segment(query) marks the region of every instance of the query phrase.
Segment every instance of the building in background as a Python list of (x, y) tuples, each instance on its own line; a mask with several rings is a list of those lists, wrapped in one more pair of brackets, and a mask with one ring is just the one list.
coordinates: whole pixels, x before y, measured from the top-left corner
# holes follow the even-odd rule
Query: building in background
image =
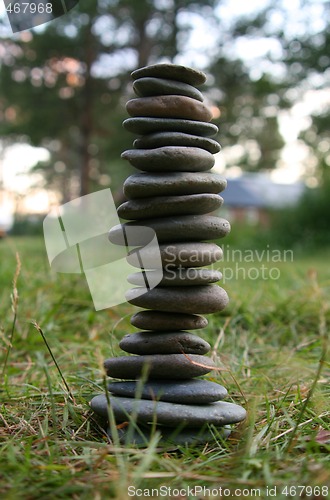
[(231, 178), (227, 179), (228, 184), (226, 190), (221, 194), (224, 199), (224, 206), (221, 212), (231, 221), (246, 222), (252, 225), (257, 224), (267, 227), (270, 222), (270, 212), (274, 210), (296, 205), (305, 190), (305, 186), (303, 182), (298, 182), (290, 184), (278, 183), (273, 182), (268, 174), (262, 173), (246, 173), (239, 177)]

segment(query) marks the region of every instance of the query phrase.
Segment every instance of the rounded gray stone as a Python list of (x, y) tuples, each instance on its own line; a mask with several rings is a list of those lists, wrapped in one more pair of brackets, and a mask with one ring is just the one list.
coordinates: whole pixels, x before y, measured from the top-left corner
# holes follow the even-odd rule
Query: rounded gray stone
[(202, 355), (207, 353), (211, 347), (206, 341), (196, 335), (183, 331), (178, 331), (174, 332), (165, 332), (161, 333), (149, 332), (141, 332), (125, 335), (118, 345), (122, 350), (131, 354), (145, 355), (150, 354), (178, 354), (182, 353), (193, 354), (198, 354)]
[(144, 77), (145, 78), (140, 78), (134, 81), (133, 88), (136, 94), (140, 97), (144, 97), (162, 95), (182, 95), (196, 99), (202, 102), (204, 100), (201, 92), (193, 86), (189, 84), (182, 82), (162, 78)]
[(120, 382), (113, 382), (108, 385), (108, 390), (115, 395), (133, 398), (137, 396), (142, 399), (162, 401), (184, 404), (193, 404), (195, 405), (206, 404), (224, 399), (227, 395), (227, 390), (222, 386), (216, 383), (205, 380), (195, 379), (194, 380), (174, 381), (176, 380), (164, 381), (150, 381), (143, 384), (142, 389), (140, 384), (134, 381)]
[(204, 104), (197, 100), (186, 96), (167, 95), (163, 96), (142, 97), (129, 100), (126, 104), (126, 109), (129, 115), (133, 117), (147, 117), (170, 118), (186, 119), (206, 122), (210, 122), (212, 118), (212, 114), (209, 108)]
[[(146, 262), (150, 262), (150, 270), (153, 264), (157, 267), (160, 250), (161, 259), (163, 268), (176, 267), (182, 268), (183, 267), (200, 267), (209, 265), (221, 260), (223, 253), (221, 247), (220, 247), (214, 243), (187, 243), (163, 244), (159, 245), (159, 250), (153, 247), (149, 248), (145, 247), (143, 250), (143, 256)], [(134, 251), (128, 254), (127, 259), (128, 263), (134, 267), (141, 269), (141, 265), (136, 263), (136, 252)]]
[(127, 178), (124, 184), (124, 192), (128, 199), (134, 199), (161, 196), (168, 196), (210, 193), (217, 194), (224, 190), (227, 184), (225, 179), (219, 175), (211, 172), (193, 173), (174, 172), (172, 173), (140, 173), (134, 174)]
[(212, 264), (222, 259), (223, 253), (222, 249), (214, 243), (175, 243), (177, 244), (161, 245), (159, 246), (163, 265), (171, 265), (185, 267), (200, 267)]
[(199, 194), (176, 196), (152, 197), (148, 198), (131, 200), (120, 205), (117, 210), (119, 217), (125, 219), (141, 219), (153, 217), (160, 217), (172, 215), (204, 214), (209, 213), (221, 207), (223, 199), (219, 194), (207, 193), (205, 194)]
[[(157, 426), (148, 426), (139, 424), (139, 429), (134, 423), (134, 428), (125, 426), (116, 430), (116, 436), (118, 436), (120, 443), (126, 446), (148, 447), (156, 431), (160, 434), (160, 438), (157, 444), (157, 449), (168, 452), (177, 450), (180, 445), (192, 447), (201, 445), (205, 446), (205, 443), (217, 441), (217, 439), (226, 439), (231, 433), (231, 429), (227, 426), (223, 426), (209, 430), (206, 423), (203, 427), (191, 428), (173, 428), (161, 425)], [(114, 439), (110, 428), (108, 428), (107, 433), (112, 442)]]
[(207, 171), (213, 167), (215, 160), (213, 155), (207, 151), (199, 148), (180, 146), (165, 146), (155, 149), (139, 149), (127, 150), (122, 153), (121, 157), (125, 160), (129, 161), (131, 165), (140, 170), (150, 172), (177, 171), (183, 171), (194, 172)]
[(114, 378), (129, 379), (134, 379), (146, 374), (147, 379), (168, 379), (170, 373), (177, 379), (187, 379), (204, 375), (213, 370), (215, 366), (213, 361), (209, 357), (193, 354), (157, 354), (153, 355), (127, 356), (112, 358), (105, 360), (104, 365), (107, 375)]
[(137, 328), (145, 330), (151, 330), (156, 332), (161, 331), (171, 331), (189, 329), (187, 330), (192, 330), (205, 328), (208, 324), (208, 321), (205, 317), (193, 314), (168, 313), (154, 310), (152, 311), (141, 311), (134, 314), (130, 320), (131, 324)]
[(180, 132), (159, 132), (157, 133), (149, 134), (135, 140), (133, 144), (134, 147), (140, 149), (148, 149), (166, 146), (179, 146), (196, 147), (204, 149), (208, 151), (212, 154), (218, 153), (221, 149), (220, 144), (216, 141), (207, 137), (203, 137), (195, 135), (187, 134)]
[[(157, 286), (164, 287), (171, 286), (182, 286), (184, 287), (189, 286), (206, 285), (217, 282), (222, 278), (221, 272), (214, 270), (195, 268), (176, 268), (168, 265), (164, 271), (163, 269), (163, 277)], [(138, 286), (145, 286), (145, 279), (147, 279), (149, 283), (155, 283), (157, 278), (159, 277), (159, 271), (144, 271), (143, 273), (139, 272), (131, 274), (127, 277), (127, 281), (132, 284)]]
[(228, 296), (225, 290), (217, 285), (207, 285), (203, 286), (183, 287), (157, 287), (139, 296), (141, 289), (137, 288), (126, 291), (126, 298), (128, 302), (136, 306), (147, 309), (151, 309), (169, 312), (176, 312), (194, 314), (211, 314), (223, 310), (229, 302)]
[(123, 123), (123, 127), (130, 132), (142, 135), (153, 133), (158, 131), (162, 132), (167, 131), (176, 132), (174, 131), (208, 137), (211, 137), (217, 134), (219, 130), (215, 124), (208, 122), (203, 122), (194, 120), (147, 117), (127, 118)]
[(198, 86), (203, 84), (206, 80), (206, 75), (202, 72), (198, 70), (185, 66), (168, 63), (160, 63), (140, 68), (132, 72), (131, 75), (134, 80), (145, 77), (162, 78), (184, 82), (194, 86), (196, 85)]
[[(195, 216), (187, 215), (186, 216), (168, 217), (153, 219), (143, 219), (143, 226), (152, 228), (155, 232), (160, 243), (169, 242), (213, 240), (226, 236), (230, 231), (230, 225), (228, 221), (219, 217), (204, 215)], [(123, 231), (127, 228), (141, 225), (141, 221), (135, 221), (115, 226), (109, 231), (109, 239), (113, 244), (123, 245)], [(131, 245), (145, 245), (145, 234), (136, 234), (131, 239)]]
[[(204, 405), (190, 405), (174, 403), (111, 396), (110, 403), (116, 421), (120, 422), (127, 421), (127, 416), (134, 414), (138, 423), (152, 423), (156, 421), (159, 424), (171, 427), (181, 426), (192, 427), (199, 427), (206, 423), (213, 425), (217, 427), (240, 422), (246, 418), (246, 413), (245, 409), (238, 405), (224, 401), (220, 401)], [(107, 399), (105, 395), (100, 395), (93, 398), (90, 404), (93, 410), (102, 417), (107, 419), (108, 413)]]

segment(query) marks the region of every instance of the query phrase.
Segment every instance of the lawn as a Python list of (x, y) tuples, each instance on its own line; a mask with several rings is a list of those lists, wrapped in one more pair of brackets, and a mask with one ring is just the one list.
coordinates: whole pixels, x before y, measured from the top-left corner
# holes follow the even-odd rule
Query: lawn
[[(181, 447), (174, 451), (157, 448), (157, 434), (146, 449), (126, 448), (110, 443), (90, 411), (88, 403), (92, 396), (103, 391), (104, 380), (102, 365), (104, 359), (119, 353), (118, 342), (124, 334), (133, 331), (128, 318), (138, 309), (127, 304), (95, 313), (84, 277), (80, 275), (59, 275), (50, 271), (42, 238), (10, 238), (0, 241), (0, 337), (1, 341), (0, 430), (0, 496), (5, 499), (73, 498), (86, 499), (146, 497), (181, 498), (302, 498), (329, 498), (330, 478), (330, 372), (328, 345), (330, 281), (330, 251), (323, 250), (312, 255), (279, 254), (253, 253), (251, 261), (246, 252), (233, 255), (227, 247), (227, 261), (218, 266), (225, 268), (225, 286), (231, 298), (230, 306), (220, 314), (209, 316), (209, 324), (203, 334), (213, 347), (212, 355), (220, 369), (207, 378), (227, 386), (230, 400), (248, 409), (248, 420), (234, 429), (229, 439), (224, 442), (217, 435), (215, 441), (198, 448)], [(33, 322), (41, 327), (43, 335)]]

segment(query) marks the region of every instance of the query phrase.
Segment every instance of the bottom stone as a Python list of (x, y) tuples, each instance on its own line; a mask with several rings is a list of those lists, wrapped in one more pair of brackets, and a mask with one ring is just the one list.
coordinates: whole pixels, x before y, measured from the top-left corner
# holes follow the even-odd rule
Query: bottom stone
[[(231, 433), (230, 427), (224, 426), (225, 427), (212, 428), (205, 426), (207, 428), (192, 428), (180, 430), (175, 430), (169, 427), (159, 426), (155, 428), (151, 426), (142, 426), (131, 428), (127, 427), (115, 430), (120, 444), (130, 446), (147, 447), (150, 443), (156, 431), (160, 436), (157, 445), (160, 447), (166, 447), (167, 450), (173, 450), (177, 449), (178, 445), (189, 446), (204, 445), (208, 442), (213, 442), (217, 440), (224, 440), (228, 438)], [(116, 440), (109, 426), (106, 432), (112, 441)]]
[[(228, 424), (238, 423), (246, 418), (246, 411), (241, 407), (235, 404), (223, 401), (216, 402), (204, 405), (191, 405), (131, 398), (110, 396), (110, 407), (113, 413), (116, 423), (128, 422), (132, 415), (136, 422), (143, 424), (153, 424), (162, 425), (170, 427), (180, 427), (192, 428), (201, 427), (206, 424), (212, 424), (217, 427), (221, 427)], [(108, 420), (108, 412), (109, 410), (106, 396), (102, 394), (93, 398), (90, 403), (92, 409), (103, 419)]]

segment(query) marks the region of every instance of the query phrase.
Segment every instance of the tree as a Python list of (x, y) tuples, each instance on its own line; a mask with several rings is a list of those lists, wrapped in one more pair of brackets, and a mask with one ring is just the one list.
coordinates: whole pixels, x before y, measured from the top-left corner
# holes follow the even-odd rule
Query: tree
[(237, 153), (233, 158), (233, 163), (249, 171), (268, 170), (274, 169), (284, 144), (284, 140), (279, 131), (279, 125), (277, 119), (279, 99), (277, 97), (278, 86), (269, 79), (268, 75), (264, 75), (256, 81), (252, 80), (247, 69), (239, 59), (229, 60), (223, 57), (212, 65), (211, 70), (221, 91), (214, 98), (220, 110), (219, 125), (221, 132), (221, 142), (224, 147), (235, 147)]
[(25, 136), (34, 145), (43, 145), (49, 149), (52, 157), (47, 164), (37, 165), (36, 169), (44, 172), (46, 181), (62, 191), (64, 201), (75, 195), (83, 195), (108, 181), (111, 174), (115, 187), (126, 176), (129, 166), (119, 161), (121, 151), (132, 146), (128, 134), (122, 132), (121, 123), (126, 116), (122, 95), (129, 95), (129, 71), (163, 57), (172, 61), (178, 50), (180, 36), (186, 28), (178, 26), (177, 17), (181, 11), (191, 9), (203, 15), (205, 6), (214, 6), (215, 1), (164, 0), (163, 2), (147, 0), (101, 0), (97, 2), (86, 0), (68, 14), (48, 24), (43, 31), (24, 32), (11, 39), (4, 40), (6, 50), (1, 62), (2, 67), (0, 88), (2, 96), (1, 106), (5, 119), (0, 127), (1, 134), (14, 138)]
[[(279, 118), (283, 111), (288, 111), (298, 104), (306, 107), (311, 114), (310, 124), (302, 124), (301, 141), (310, 148), (310, 159), (306, 169), (306, 176), (315, 175), (321, 179), (325, 164), (329, 166), (329, 146), (326, 134), (329, 129), (328, 115), (329, 102), (322, 101), (323, 92), (329, 85), (329, 72), (325, 70), (329, 65), (329, 14), (330, 4), (321, 0), (300, 0), (295, 8), (286, 2), (279, 2), (275, 5), (268, 4), (265, 8), (252, 14), (232, 19), (227, 33), (223, 35), (224, 44), (220, 48), (219, 57), (212, 63), (211, 70), (221, 90), (216, 99), (224, 119), (220, 119), (223, 145), (237, 146), (240, 153), (239, 158), (235, 157), (232, 163), (243, 166), (245, 170), (274, 169), (277, 165), (285, 142), (279, 131)], [(245, 57), (241, 57), (242, 46)]]

